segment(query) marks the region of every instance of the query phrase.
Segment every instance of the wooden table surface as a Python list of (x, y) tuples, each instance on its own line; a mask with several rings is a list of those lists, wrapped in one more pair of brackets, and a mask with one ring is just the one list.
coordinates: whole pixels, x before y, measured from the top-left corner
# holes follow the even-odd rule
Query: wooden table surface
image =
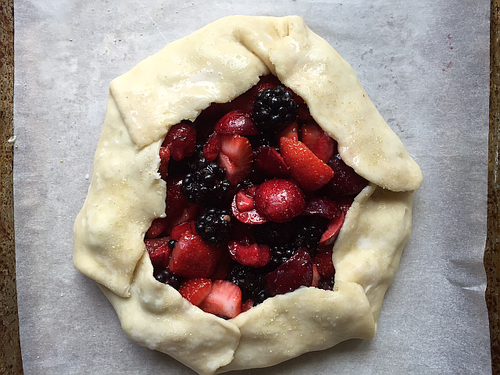
[[(23, 374), (19, 337), (15, 275), (15, 261), (12, 168), (14, 143), (9, 141), (13, 135), (14, 54), (14, 19), (13, 0), (0, 0), (0, 85), (1, 89), (0, 102), (0, 137), (1, 141), (0, 156), (0, 293), (0, 374)], [(500, 308), (499, 296), (500, 292), (500, 154), (499, 146), (500, 104), (500, 0), (491, 0), (491, 56), (490, 110), (489, 169), (488, 196), (488, 234), (484, 260), (488, 281), (486, 296), (490, 319), (492, 370), (493, 375), (500, 374), (500, 326), (499, 322)]]

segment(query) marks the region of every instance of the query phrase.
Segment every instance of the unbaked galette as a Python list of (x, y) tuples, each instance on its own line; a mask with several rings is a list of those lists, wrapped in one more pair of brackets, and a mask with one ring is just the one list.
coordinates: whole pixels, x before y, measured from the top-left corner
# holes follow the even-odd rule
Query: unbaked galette
[(117, 312), (124, 330), (133, 341), (170, 355), (202, 375), (241, 369), (270, 366), (311, 351), (321, 350), (351, 338), (373, 338), (384, 295), (394, 277), (404, 247), (410, 235), (413, 194), (422, 182), (421, 172), (401, 142), (378, 113), (352, 69), (327, 42), (311, 31), (299, 17), (267, 17), (231, 16), (215, 22), (185, 38), (168, 45), (124, 75), (112, 81), (103, 131), (96, 151), (92, 179), (87, 199), (74, 224), (74, 263), (78, 270), (96, 281)]

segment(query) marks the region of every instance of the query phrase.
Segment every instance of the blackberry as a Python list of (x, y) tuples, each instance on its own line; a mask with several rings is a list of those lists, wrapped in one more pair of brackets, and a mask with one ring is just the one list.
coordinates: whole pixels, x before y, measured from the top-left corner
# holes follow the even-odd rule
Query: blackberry
[(230, 240), (234, 225), (233, 220), (229, 211), (225, 209), (217, 208), (208, 208), (196, 220), (196, 231), (201, 238), (208, 243), (216, 246), (221, 245)]
[(282, 264), (288, 260), (295, 252), (298, 248), (292, 245), (276, 245), (271, 247), (270, 246), (271, 256), (271, 260), (269, 264), (274, 269)]
[(273, 132), (283, 127), (292, 123), (297, 118), (298, 110), (298, 106), (293, 97), (293, 93), (282, 86), (277, 86), (277, 87), (264, 90), (256, 95), (253, 107), (252, 119), (257, 127), (263, 132)]
[(227, 194), (230, 183), (225, 177), (225, 173), (224, 169), (213, 162), (209, 162), (206, 166), (185, 175), (182, 183), (181, 192), (193, 202), (203, 205), (209, 203), (214, 206), (217, 206), (224, 203), (227, 199)]
[(229, 273), (228, 278), (229, 281), (237, 285), (242, 290), (242, 299), (245, 300), (251, 299), (257, 304), (268, 298), (265, 292), (264, 279), (264, 275), (256, 269), (236, 263)]
[(253, 233), (255, 241), (259, 244), (266, 244), (271, 246), (288, 244), (292, 243), (295, 238), (296, 233), (293, 227), (293, 222), (281, 223), (272, 222), (268, 222), (261, 225), (255, 226)]
[(306, 247), (311, 255), (311, 256), (315, 256), (317, 252), (319, 240), (321, 239), (322, 234), (326, 231), (329, 220), (325, 218), (318, 216), (302, 216), (300, 222), (300, 226), (297, 232), (297, 236), (295, 240), (295, 245), (297, 248)]
[(206, 158), (203, 152), (203, 144), (199, 143), (198, 143), (192, 156), (188, 157), (186, 162), (188, 169), (192, 172), (206, 167), (211, 163)]
[(210, 163), (205, 157), (203, 151), (203, 144), (198, 143), (192, 155), (183, 159), (179, 161), (172, 159), (169, 160), (169, 175), (182, 175), (186, 173), (186, 171), (194, 172), (195, 171), (207, 167)]
[(153, 274), (156, 280), (165, 284), (167, 284), (171, 286), (176, 289), (180, 289), (179, 288), (182, 282), (182, 278), (179, 276), (171, 272), (168, 267), (160, 270), (155, 269)]
[(275, 133), (270, 131), (265, 133), (262, 132), (256, 135), (253, 135), (247, 136), (251, 144), (253, 150), (257, 150), (260, 147), (264, 146), (277, 147), (278, 145), (278, 140)]

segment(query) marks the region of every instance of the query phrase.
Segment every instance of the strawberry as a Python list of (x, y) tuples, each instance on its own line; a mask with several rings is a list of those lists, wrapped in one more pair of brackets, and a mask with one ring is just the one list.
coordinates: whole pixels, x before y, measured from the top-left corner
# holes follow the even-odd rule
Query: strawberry
[(286, 163), (290, 168), (291, 174), (293, 178), (301, 188), (307, 191), (312, 191), (317, 190), (326, 185), (334, 175), (334, 173), (332, 169), (318, 158), (304, 143), (286, 138), (282, 137), (280, 140), (280, 148), (282, 156)]
[(172, 126), (166, 136), (162, 146), (168, 146), (170, 150), (170, 154), (172, 158), (177, 161), (181, 160), (186, 157), (191, 155), (195, 151), (196, 143), (196, 130), (194, 126), (190, 124), (180, 123)]
[(259, 169), (268, 175), (275, 177), (282, 177), (286, 178), (290, 175), (290, 171), (282, 156), (278, 152), (275, 148), (268, 146), (264, 146), (258, 149), (256, 159), (256, 163)]
[(161, 235), (167, 228), (169, 223), (168, 222), (169, 218), (157, 218), (153, 220), (151, 225), (145, 235), (145, 238), (152, 239), (150, 238), (155, 238)]
[(255, 193), (255, 207), (258, 213), (271, 221), (281, 223), (289, 221), (303, 212), (305, 205), (305, 198), (301, 189), (293, 181), (282, 179), (272, 179), (264, 182), (257, 187)]
[(194, 203), (190, 203), (185, 207), (183, 208), (179, 216), (174, 220), (171, 223), (172, 227), (182, 223), (196, 219), (199, 215), (203, 209), (200, 205)]
[(311, 149), (316, 156), (324, 162), (327, 163), (330, 159), (334, 153), (336, 145), (334, 140), (327, 134), (323, 133), (316, 141), (314, 147)]
[(313, 265), (310, 254), (303, 248), (296, 251), (293, 256), (273, 271), (267, 274), (264, 278), (265, 287), (266, 291), (271, 297), (279, 294), (284, 294), (295, 290), (302, 286), (311, 286), (313, 279)]
[(195, 222), (194, 220), (190, 220), (179, 224), (173, 227), (170, 233), (170, 239), (177, 241), (181, 238), (181, 237), (186, 231), (190, 231), (191, 233), (195, 233)]
[(219, 156), (219, 164), (226, 170), (226, 177), (232, 185), (235, 185), (242, 181), (251, 171), (253, 159), (253, 153), (251, 145), (247, 138), (239, 135), (225, 135), (222, 141), (222, 147)]
[(179, 289), (179, 293), (186, 299), (194, 305), (199, 306), (205, 299), (210, 293), (212, 289), (212, 280), (205, 278), (188, 279), (182, 283)]
[(319, 252), (312, 260), (313, 264), (316, 266), (318, 271), (321, 278), (332, 278), (335, 272), (332, 259), (332, 248), (330, 248)]
[(318, 287), (321, 277), (321, 276), (319, 273), (317, 265), (313, 263), (313, 274), (311, 286), (316, 287)]
[(223, 136), (216, 132), (213, 132), (208, 139), (204, 145), (203, 149), (204, 157), (210, 161), (214, 161), (216, 159), (220, 152), (222, 148), (222, 142)]
[(172, 250), (168, 247), (169, 238), (165, 237), (150, 239), (145, 239), (145, 245), (149, 255), (153, 267), (158, 269), (165, 268), (168, 264), (169, 258)]
[(256, 188), (257, 187), (253, 186), (247, 189), (238, 191), (238, 192), (234, 197), (231, 206), (232, 212), (235, 218), (239, 221), (246, 224), (254, 225), (266, 223), (268, 220), (258, 213), (254, 206), (254, 200)]
[(329, 223), (327, 229), (323, 234), (320, 239), (318, 246), (321, 247), (331, 246), (335, 241), (341, 229), (344, 222), (345, 216), (344, 210), (341, 215), (337, 217), (332, 218)]
[(170, 158), (170, 148), (168, 147), (160, 147), (160, 149), (159, 153), (160, 159), (159, 172), (162, 178), (163, 179), (167, 179), (166, 178), (168, 174), (168, 166)]
[(268, 245), (261, 245), (254, 243), (249, 243), (249, 241), (229, 241), (228, 248), (231, 258), (240, 264), (245, 265), (251, 267), (262, 267), (268, 264), (271, 259), (270, 249)]
[(312, 151), (317, 141), (324, 132), (320, 126), (315, 122), (309, 122), (302, 125), (301, 129), (301, 141)]
[(254, 199), (248, 195), (242, 190), (239, 190), (235, 197), (235, 200), (238, 211), (245, 212), (246, 212), (250, 211), (254, 209)]
[(199, 306), (203, 311), (228, 318), (234, 318), (241, 312), (242, 298), (242, 294), (241, 290), (237, 285), (225, 280), (217, 280), (212, 283), (212, 289), (210, 293)]
[(215, 126), (214, 131), (220, 134), (226, 134), (233, 135), (231, 134), (246, 135), (255, 135), (259, 133), (259, 132), (252, 120), (251, 113), (246, 111), (240, 110), (235, 110), (230, 112), (229, 112), (220, 119)]
[(176, 243), (172, 252), (171, 258), (169, 263), (169, 267), (172, 272), (180, 276), (187, 278), (193, 278), (208, 277), (214, 272), (221, 257), (221, 248), (209, 245), (205, 242), (197, 235), (188, 230), (182, 234), (180, 238)]
[(316, 122), (312, 121), (305, 124), (301, 127), (301, 141), (320, 159), (324, 162), (327, 163), (335, 151), (336, 143)]
[(184, 209), (188, 206), (189, 202), (187, 197), (181, 192), (182, 182), (182, 178), (176, 177), (177, 178), (169, 177), (168, 176), (167, 180), (166, 205), (166, 217), (171, 221), (175, 220), (176, 218), (180, 216)]
[(304, 215), (318, 215), (329, 219), (333, 219), (333, 218), (341, 215), (342, 211), (337, 203), (327, 198), (320, 197), (316, 197), (309, 200), (306, 204), (304, 211)]

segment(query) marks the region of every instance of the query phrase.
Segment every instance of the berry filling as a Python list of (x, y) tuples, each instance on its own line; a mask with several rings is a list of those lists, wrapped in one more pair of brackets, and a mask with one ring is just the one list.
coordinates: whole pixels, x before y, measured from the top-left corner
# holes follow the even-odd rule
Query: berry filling
[(183, 297), (206, 312), (230, 319), (271, 297), (291, 292), (303, 286), (333, 290), (335, 272), (332, 260), (332, 249), (352, 200), (369, 183), (341, 160), (335, 141), (313, 120), (304, 101), (272, 76), (265, 76), (257, 85), (230, 103), (221, 104), (215, 103), (201, 113), (195, 122), (184, 121), (170, 129), (160, 149), (159, 175), (167, 182), (166, 217), (155, 219), (145, 236), (145, 244), (152, 263), (156, 280), (176, 288)]

